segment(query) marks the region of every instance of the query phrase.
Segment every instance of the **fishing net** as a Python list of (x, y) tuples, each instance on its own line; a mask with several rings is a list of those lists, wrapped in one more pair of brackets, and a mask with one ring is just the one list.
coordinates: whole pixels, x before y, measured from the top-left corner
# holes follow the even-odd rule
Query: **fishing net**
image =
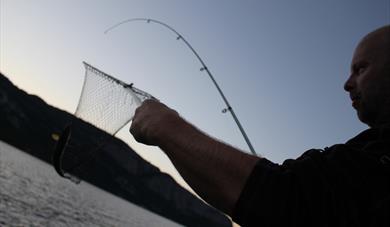
[[(91, 177), (88, 170), (99, 152), (105, 151), (104, 147), (122, 127), (132, 120), (136, 109), (142, 102), (148, 99), (156, 99), (151, 95), (133, 86), (133, 84), (127, 84), (115, 78), (84, 62), (86, 72), (83, 86), (78, 105), (75, 114), (79, 119), (75, 118), (62, 132), (57, 142), (52, 161), (56, 170), (61, 176), (69, 179), (76, 183), (80, 182), (79, 176)], [(98, 130), (94, 127), (96, 127), (102, 130)]]
[(110, 134), (115, 134), (125, 125), (131, 120), (134, 115), (136, 109), (143, 101), (154, 97), (147, 93), (141, 90), (136, 88), (131, 84), (127, 84), (101, 71), (85, 62), (84, 65), (86, 70), (84, 83), (78, 105), (75, 115), (84, 120), (105, 131)]

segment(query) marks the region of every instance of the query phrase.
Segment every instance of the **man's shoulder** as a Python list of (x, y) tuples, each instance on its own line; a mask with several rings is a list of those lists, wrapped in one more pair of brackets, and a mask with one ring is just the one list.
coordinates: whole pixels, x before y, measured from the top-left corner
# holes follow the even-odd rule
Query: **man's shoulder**
[(329, 159), (346, 157), (351, 156), (350, 158), (355, 159), (363, 158), (365, 161), (367, 157), (371, 157), (375, 159), (383, 159), (383, 156), (386, 156), (390, 158), (390, 127), (384, 127), (380, 128), (371, 128), (364, 131), (349, 140), (345, 143), (341, 144), (335, 144), (331, 146), (327, 147), (323, 149), (311, 149), (303, 153), (297, 160), (303, 160), (307, 158), (322, 158), (327, 160)]
[(374, 143), (380, 142), (384, 144), (390, 145), (390, 125), (386, 125), (382, 127), (372, 128), (367, 129), (357, 135), (346, 142), (347, 145), (359, 148), (363, 148), (367, 145), (371, 143), (376, 142)]

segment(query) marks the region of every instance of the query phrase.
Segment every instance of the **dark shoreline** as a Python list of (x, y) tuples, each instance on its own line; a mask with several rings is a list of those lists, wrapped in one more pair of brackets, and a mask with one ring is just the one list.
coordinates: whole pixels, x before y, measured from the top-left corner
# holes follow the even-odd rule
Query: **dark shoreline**
[[(56, 141), (52, 139), (52, 133), (60, 134), (65, 127), (71, 123), (76, 130), (72, 130), (72, 139), (73, 147), (69, 154), (73, 152), (87, 161), (71, 173), (83, 180), (115, 195), (186, 226), (232, 226), (231, 221), (217, 210), (211, 207), (177, 184), (172, 177), (164, 173), (143, 159), (124, 142), (76, 118), (71, 114), (46, 104), (43, 100), (36, 96), (30, 95), (14, 86), (7, 78), (0, 73), (0, 140), (36, 157), (45, 162), (51, 164)], [(64, 159), (64, 168), (74, 165), (75, 159), (70, 156)], [(101, 146), (91, 159), (86, 159), (90, 152), (96, 150), (97, 145)], [(99, 145), (102, 140), (106, 141), (103, 145)]]

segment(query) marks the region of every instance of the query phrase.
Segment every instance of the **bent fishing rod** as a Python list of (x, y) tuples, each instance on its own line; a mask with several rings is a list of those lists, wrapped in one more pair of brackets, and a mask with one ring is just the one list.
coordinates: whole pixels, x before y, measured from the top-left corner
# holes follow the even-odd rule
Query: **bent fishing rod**
[(198, 59), (202, 66), (199, 71), (206, 71), (222, 98), (226, 106), (227, 107), (222, 110), (222, 113), (230, 112), (233, 118), (245, 140), (250, 150), (253, 155), (257, 155), (247, 135), (233, 109), (219, 86), (211, 73), (209, 69), (199, 55), (186, 39), (178, 32), (175, 29), (168, 25), (160, 21), (154, 19), (142, 18), (132, 18), (120, 22), (110, 27), (106, 30), (105, 29), (104, 34), (106, 34), (116, 28), (124, 24), (137, 21), (145, 21), (148, 23), (153, 23), (161, 25), (168, 29), (177, 35), (177, 40), (182, 40), (186, 45), (192, 52), (196, 57)]

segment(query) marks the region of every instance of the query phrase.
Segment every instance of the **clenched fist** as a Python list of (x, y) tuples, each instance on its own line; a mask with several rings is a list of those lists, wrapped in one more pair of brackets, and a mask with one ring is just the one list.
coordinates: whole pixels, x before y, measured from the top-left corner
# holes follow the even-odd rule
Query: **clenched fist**
[(159, 141), (163, 140), (166, 136), (172, 133), (173, 135), (176, 126), (183, 120), (176, 111), (157, 101), (153, 100), (145, 100), (141, 106), (136, 109), (132, 122), (130, 129), (130, 132), (138, 142), (143, 143), (147, 145), (159, 145)]

